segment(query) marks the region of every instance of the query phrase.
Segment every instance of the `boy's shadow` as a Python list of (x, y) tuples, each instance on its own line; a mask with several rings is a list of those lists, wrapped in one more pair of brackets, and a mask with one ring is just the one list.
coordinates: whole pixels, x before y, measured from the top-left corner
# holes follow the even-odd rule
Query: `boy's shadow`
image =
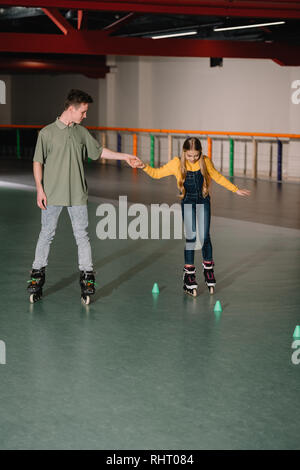
[[(105, 297), (109, 295), (123, 283), (130, 279), (139, 272), (152, 264), (173, 249), (175, 247), (166, 242), (156, 250), (151, 252), (152, 253), (136, 265), (132, 267), (112, 281), (99, 289), (93, 297), (93, 302), (101, 297)], [(109, 255), (97, 261), (94, 265), (95, 269), (102, 267), (115, 260), (134, 252), (138, 249), (143, 246), (143, 240), (137, 240), (129, 247), (124, 248)], [(51, 295), (71, 284), (77, 280), (79, 286), (79, 273), (75, 273), (67, 277), (63, 278), (58, 282), (49, 288), (45, 290), (43, 296)], [(164, 286), (160, 289), (163, 290)]]

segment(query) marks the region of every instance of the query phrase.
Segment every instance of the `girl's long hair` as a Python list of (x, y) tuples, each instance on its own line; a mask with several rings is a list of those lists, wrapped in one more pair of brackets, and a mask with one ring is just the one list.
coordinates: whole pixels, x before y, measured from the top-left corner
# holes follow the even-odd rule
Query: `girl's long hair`
[(191, 150), (195, 151), (199, 151), (200, 159), (200, 170), (203, 177), (203, 182), (202, 193), (203, 197), (207, 196), (209, 192), (209, 188), (211, 180), (206, 167), (204, 159), (204, 155), (202, 153), (202, 147), (201, 143), (199, 139), (194, 137), (191, 137), (186, 139), (183, 145), (181, 157), (181, 162), (180, 166), (181, 172), (181, 177), (178, 183), (178, 186), (181, 194), (178, 196), (182, 199), (184, 198), (185, 194), (184, 182), (186, 178), (186, 172), (187, 174), (186, 165), (186, 152)]

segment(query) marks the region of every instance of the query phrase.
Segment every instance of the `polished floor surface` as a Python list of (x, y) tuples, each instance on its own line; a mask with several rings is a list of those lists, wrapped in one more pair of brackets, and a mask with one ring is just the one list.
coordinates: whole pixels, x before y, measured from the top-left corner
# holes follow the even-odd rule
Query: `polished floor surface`
[[(6, 364), (0, 364), (0, 449), (299, 449), (300, 421), (299, 399), (300, 387), (300, 366), (292, 363), (294, 328), (300, 324), (299, 255), (299, 185), (236, 180), (241, 187), (251, 187), (251, 199), (242, 199), (216, 186), (213, 190), (213, 215), (211, 233), (213, 243), (217, 286), (214, 296), (210, 296), (203, 282), (199, 251), (196, 265), (200, 292), (196, 299), (182, 293), (183, 240), (98, 240), (95, 230), (99, 221), (96, 211), (103, 197), (111, 200), (127, 193), (130, 202), (175, 202), (176, 188), (170, 179), (163, 185), (129, 169), (106, 168), (90, 167), (87, 174), (92, 196), (89, 205), (90, 233), (98, 285), (92, 304), (87, 307), (80, 303), (76, 247), (67, 213), (63, 210), (51, 251), (43, 300), (33, 305), (29, 303), (26, 287), (40, 225), (40, 211), (36, 206), (31, 176), (26, 165), (16, 171), (3, 164), (0, 180), (1, 299), (0, 336), (6, 347)], [(221, 302), (223, 313), (213, 313), (217, 299)], [(151, 293), (154, 282), (158, 283), (161, 292), (156, 296)]]

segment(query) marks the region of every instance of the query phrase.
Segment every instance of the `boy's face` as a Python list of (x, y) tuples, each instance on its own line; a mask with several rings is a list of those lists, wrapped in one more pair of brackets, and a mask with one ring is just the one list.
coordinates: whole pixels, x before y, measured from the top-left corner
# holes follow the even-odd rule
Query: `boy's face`
[(192, 150), (188, 150), (187, 152), (186, 150), (186, 158), (189, 162), (194, 163), (198, 160), (200, 156), (199, 151)]
[(81, 103), (78, 107), (71, 105), (69, 109), (70, 110), (71, 118), (72, 122), (79, 124), (80, 124), (83, 119), (87, 117), (86, 116), (88, 110), (89, 104), (87, 103)]

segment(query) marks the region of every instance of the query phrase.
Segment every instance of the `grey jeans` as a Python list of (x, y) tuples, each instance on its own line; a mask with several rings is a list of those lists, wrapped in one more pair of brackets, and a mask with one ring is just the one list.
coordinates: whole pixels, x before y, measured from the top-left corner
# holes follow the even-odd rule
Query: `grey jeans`
[[(71, 206), (67, 207), (70, 219), (72, 224), (73, 232), (78, 248), (78, 254), (79, 270), (92, 271), (93, 269), (91, 250), (87, 229), (88, 227), (88, 216), (87, 205), (82, 205), (80, 206)], [(42, 226), (36, 248), (35, 257), (32, 267), (34, 269), (40, 269), (48, 264), (48, 257), (51, 243), (54, 238), (59, 216), (64, 206), (47, 206), (47, 209), (40, 211), (42, 212), (41, 217)]]

